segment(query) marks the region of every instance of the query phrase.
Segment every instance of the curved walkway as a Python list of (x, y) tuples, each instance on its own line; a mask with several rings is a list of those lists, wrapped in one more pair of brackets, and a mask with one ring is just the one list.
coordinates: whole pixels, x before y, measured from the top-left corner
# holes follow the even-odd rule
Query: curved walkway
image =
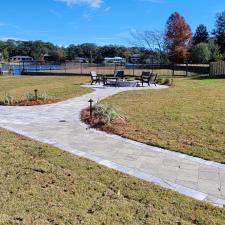
[[(134, 88), (104, 88), (96, 86), (95, 91), (89, 94), (63, 102), (51, 105), (28, 107), (0, 107), (0, 127), (8, 129), (15, 132), (45, 143), (51, 144), (76, 155), (90, 159), (100, 164), (154, 183), (166, 188), (172, 189), (178, 192), (199, 200), (203, 200), (221, 207), (225, 205), (225, 165), (189, 156), (155, 147), (153, 147), (113, 135), (90, 129), (85, 125), (80, 122), (80, 111), (84, 108), (88, 106), (88, 100), (91, 98), (96, 101), (123, 91), (134, 90)], [(151, 87), (151, 89), (161, 89), (166, 87), (160, 86), (155, 87)], [(143, 90), (143, 88), (135, 88), (135, 90)]]

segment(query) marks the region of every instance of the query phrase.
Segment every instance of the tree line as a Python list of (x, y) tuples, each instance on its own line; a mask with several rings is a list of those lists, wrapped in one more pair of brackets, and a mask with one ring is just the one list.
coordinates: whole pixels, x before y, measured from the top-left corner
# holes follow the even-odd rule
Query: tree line
[(225, 59), (225, 11), (221, 12), (216, 15), (215, 28), (210, 32), (204, 24), (199, 25), (193, 35), (190, 25), (186, 22), (184, 17), (177, 12), (173, 13), (168, 19), (166, 23), (166, 27), (164, 31), (148, 31), (140, 32), (136, 31), (132, 33), (132, 35), (134, 42), (137, 46), (144, 46), (146, 49), (153, 50), (160, 60), (160, 62), (187, 63), (185, 62), (200, 63), (207, 63), (211, 61), (219, 61)]
[(200, 24), (193, 35), (190, 26), (186, 22), (184, 18), (180, 14), (176, 12), (169, 17), (166, 28), (165, 35), (165, 47), (168, 52), (169, 59), (173, 62), (181, 62), (190, 61), (196, 63), (207, 63), (211, 61), (217, 61), (225, 59), (225, 11), (217, 14), (216, 17), (215, 27), (213, 31), (209, 32), (204, 24)]
[(147, 60), (151, 51), (141, 47), (128, 47), (116, 45), (97, 46), (96, 44), (92, 43), (86, 43), (78, 45), (72, 44), (67, 47), (61, 47), (53, 44), (49, 42), (37, 41), (23, 41), (9, 40), (5, 41), (0, 41), (0, 51), (1, 57), (3, 61), (9, 61), (11, 56), (30, 56), (37, 61), (42, 61), (44, 57), (46, 61), (64, 61), (68, 60), (71, 61), (77, 59), (83, 59), (86, 61), (93, 63), (102, 63), (105, 57), (112, 57), (119, 56), (128, 59), (135, 54), (140, 54), (141, 61)]
[(125, 58), (130, 62), (132, 62), (132, 56), (134, 55), (138, 56), (138, 63), (149, 63), (153, 62), (162, 63), (183, 63), (187, 62), (200, 63), (207, 63), (211, 61), (225, 60), (225, 11), (224, 11), (216, 15), (215, 28), (210, 32), (204, 24), (200, 24), (193, 35), (191, 28), (186, 22), (184, 17), (177, 12), (171, 14), (166, 23), (166, 27), (164, 31), (132, 31), (131, 34), (130, 47), (115, 45), (98, 46), (93, 43), (86, 43), (78, 45), (72, 44), (67, 47), (60, 47), (49, 42), (37, 41), (16, 41), (14, 40), (0, 41), (0, 50), (1, 58), (5, 61), (9, 60), (11, 56), (21, 55), (30, 56), (39, 61), (44, 59), (51, 61), (59, 61), (74, 60), (77, 58), (83, 58), (89, 62), (98, 63), (102, 63), (105, 57), (112, 57), (119, 56)]

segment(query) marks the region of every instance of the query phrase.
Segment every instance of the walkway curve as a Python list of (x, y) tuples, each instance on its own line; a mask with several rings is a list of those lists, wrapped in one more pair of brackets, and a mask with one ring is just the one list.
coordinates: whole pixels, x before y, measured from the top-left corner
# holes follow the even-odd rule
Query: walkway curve
[[(88, 101), (91, 97), (95, 101), (108, 97), (123, 91), (134, 90), (144, 90), (141, 88), (105, 88), (98, 86), (92, 86), (95, 91), (89, 94), (62, 102), (50, 105), (27, 107), (0, 107), (0, 127), (13, 131), (17, 133), (48, 144), (51, 144), (61, 149), (72, 153), (72, 154), (92, 160), (100, 164), (142, 179), (176, 191), (190, 197), (210, 203), (217, 206), (224, 207), (225, 203), (225, 165), (216, 162), (208, 161), (198, 158), (143, 144), (114, 135), (107, 134), (93, 129), (88, 129), (88, 127), (80, 122), (80, 111), (84, 108), (88, 106)], [(167, 87), (164, 86), (158, 86), (143, 89), (151, 89), (159, 90)]]

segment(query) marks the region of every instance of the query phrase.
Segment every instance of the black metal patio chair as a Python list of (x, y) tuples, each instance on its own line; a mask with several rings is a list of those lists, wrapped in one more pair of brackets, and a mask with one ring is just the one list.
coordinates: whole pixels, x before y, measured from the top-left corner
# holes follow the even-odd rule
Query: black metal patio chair
[(156, 86), (157, 74), (156, 74), (149, 72), (142, 72), (142, 74), (140, 78), (140, 81), (143, 87), (145, 82), (146, 83), (147, 83), (149, 87), (152, 83), (153, 84)]
[(119, 85), (117, 85), (119, 80), (124, 79), (124, 71), (116, 71), (113, 76), (104, 76), (104, 85), (109, 85), (118, 87), (117, 86)]

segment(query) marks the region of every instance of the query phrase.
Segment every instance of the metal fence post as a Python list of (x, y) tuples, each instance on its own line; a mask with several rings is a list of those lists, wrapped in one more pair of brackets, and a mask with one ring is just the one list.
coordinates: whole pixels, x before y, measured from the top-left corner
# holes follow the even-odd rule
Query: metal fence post
[(174, 77), (174, 64), (173, 66), (173, 70), (172, 75), (171, 84), (173, 87)]
[(175, 74), (175, 64), (173, 64), (173, 69), (172, 74), (173, 78)]
[(186, 64), (186, 77), (188, 77), (188, 61)]

